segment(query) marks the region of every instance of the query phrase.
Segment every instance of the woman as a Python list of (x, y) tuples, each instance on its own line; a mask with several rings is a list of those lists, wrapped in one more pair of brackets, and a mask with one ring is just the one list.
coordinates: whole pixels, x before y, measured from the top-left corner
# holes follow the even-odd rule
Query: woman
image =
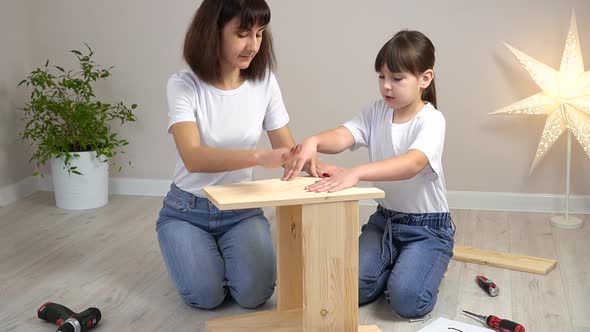
[[(177, 150), (176, 168), (171, 188), (164, 200), (156, 226), (161, 251), (168, 271), (182, 297), (189, 305), (204, 309), (213, 309), (223, 302), (228, 292), (241, 307), (254, 308), (266, 302), (273, 294), (276, 282), (276, 263), (268, 221), (260, 209), (221, 211), (205, 198), (202, 188), (206, 186), (249, 181), (253, 180), (253, 166), (272, 168), (281, 166), (294, 142), (288, 124), (289, 118), (284, 105), (278, 84), (272, 71), (275, 61), (268, 25), (270, 21), (270, 10), (265, 0), (204, 0), (196, 12), (185, 38), (184, 57), (190, 68), (172, 75), (167, 84), (168, 112), (169, 118), (168, 129), (174, 138)], [(262, 131), (266, 130), (273, 150), (255, 150)], [(314, 165), (310, 175), (331, 173), (332, 166)]]

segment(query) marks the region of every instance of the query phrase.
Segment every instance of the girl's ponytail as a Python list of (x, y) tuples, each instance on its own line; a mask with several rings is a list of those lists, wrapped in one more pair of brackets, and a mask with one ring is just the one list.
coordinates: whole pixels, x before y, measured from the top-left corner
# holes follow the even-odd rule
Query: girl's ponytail
[(422, 99), (429, 102), (431, 104), (436, 108), (437, 108), (436, 90), (435, 85), (435, 80), (433, 79), (430, 83), (430, 85), (423, 91), (422, 95)]

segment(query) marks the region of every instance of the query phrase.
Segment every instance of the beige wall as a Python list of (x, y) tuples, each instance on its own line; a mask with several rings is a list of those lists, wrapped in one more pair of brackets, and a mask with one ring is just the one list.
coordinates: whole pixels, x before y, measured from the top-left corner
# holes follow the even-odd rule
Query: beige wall
[[(590, 69), (590, 2), (581, 0), (461, 1), (329, 1), (307, 0), (291, 1), (269, 0), (273, 13), (272, 27), (279, 63), (277, 74), (292, 121), (291, 126), (297, 139), (340, 124), (353, 116), (364, 104), (379, 97), (376, 78), (372, 65), (378, 48), (399, 29), (408, 28), (421, 30), (431, 38), (437, 49), (436, 67), (439, 108), (447, 117), (447, 135), (444, 158), (448, 189), (490, 192), (564, 193), (565, 139), (561, 139), (530, 177), (528, 172), (544, 123), (543, 118), (491, 117), (487, 113), (538, 92), (538, 88), (502, 43), (506, 42), (556, 69), (559, 65), (572, 7), (576, 10), (583, 52), (586, 56), (586, 69)], [(34, 64), (41, 64), (46, 57), (65, 65), (72, 64), (66, 50), (81, 48), (84, 41), (93, 46), (99, 63), (117, 66), (109, 83), (100, 86), (100, 94), (140, 105), (139, 121), (121, 131), (130, 142), (126, 157), (119, 159), (124, 164), (130, 158), (134, 166), (112, 176), (160, 179), (170, 178), (174, 163), (174, 145), (166, 130), (165, 82), (170, 74), (184, 66), (180, 54), (185, 27), (199, 1), (104, 1), (56, 0), (51, 2), (39, 1), (31, 8), (33, 53), (29, 54)], [(574, 142), (572, 168), (572, 193), (590, 195), (590, 162), (578, 144)], [(349, 167), (367, 159), (365, 150), (326, 159)], [(12, 78), (3, 75), (1, 88), (2, 108), (6, 107), (6, 86), (12, 87), (21, 75), (17, 72)], [(12, 169), (15, 177), (22, 176), (22, 161), (2, 168), (1, 182)], [(13, 127), (3, 119), (2, 144), (11, 139), (4, 129)], [(264, 178), (279, 173), (259, 171)], [(12, 55), (17, 60), (21, 53)]]
[(0, 187), (18, 182), (32, 173), (31, 169), (27, 164), (29, 157), (25, 144), (16, 143), (17, 133), (20, 127), (19, 123), (20, 115), (17, 107), (22, 107), (25, 101), (26, 91), (22, 89), (17, 89), (17, 85), (29, 72), (31, 48), (31, 35), (30, 25), (31, 17), (28, 6), (29, 1), (0, 1), (0, 131)]

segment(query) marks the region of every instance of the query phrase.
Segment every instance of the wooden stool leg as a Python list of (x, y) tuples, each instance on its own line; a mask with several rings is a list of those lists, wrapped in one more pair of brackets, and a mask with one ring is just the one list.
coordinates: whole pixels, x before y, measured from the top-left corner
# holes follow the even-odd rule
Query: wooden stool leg
[(303, 230), (303, 282), (304, 288), (303, 331), (358, 331), (358, 201), (353, 201), (343, 202), (312, 204), (304, 205), (302, 210)]
[(303, 267), (302, 236), (302, 205), (289, 206), (277, 207), (276, 211), (277, 221), (277, 310), (282, 311), (293, 309), (299, 309), (303, 308)]

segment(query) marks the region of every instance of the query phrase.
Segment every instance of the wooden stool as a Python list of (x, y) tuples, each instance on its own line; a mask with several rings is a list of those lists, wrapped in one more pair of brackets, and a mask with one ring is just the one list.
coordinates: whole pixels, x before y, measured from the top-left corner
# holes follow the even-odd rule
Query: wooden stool
[(358, 326), (358, 255), (359, 217), (358, 199), (384, 198), (384, 192), (376, 188), (352, 188), (334, 193), (308, 193), (304, 188), (318, 180), (314, 178), (297, 178), (292, 181), (283, 181), (276, 179), (207, 187), (203, 189), (210, 200), (221, 210), (275, 206), (277, 225), (277, 309), (231, 317), (213, 319), (206, 322), (210, 331), (298, 331), (348, 331), (381, 332), (376, 325)]

